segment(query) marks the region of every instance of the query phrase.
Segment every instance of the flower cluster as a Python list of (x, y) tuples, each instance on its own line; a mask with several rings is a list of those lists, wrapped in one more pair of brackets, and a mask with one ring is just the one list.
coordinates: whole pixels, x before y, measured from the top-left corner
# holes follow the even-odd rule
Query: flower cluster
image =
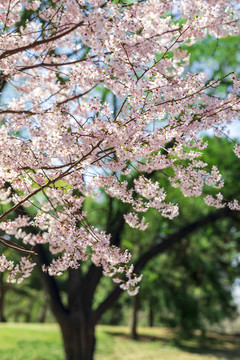
[(145, 218), (143, 217), (141, 221), (139, 223), (139, 219), (137, 214), (131, 213), (129, 213), (124, 215), (124, 218), (126, 222), (130, 227), (140, 229), (138, 230), (143, 230), (143, 231), (147, 229), (148, 225), (148, 222), (147, 224), (143, 223), (145, 222)]
[(13, 269), (14, 265), (13, 261), (9, 261), (7, 260), (5, 255), (3, 253), (0, 257), (0, 272), (11, 271)]
[(22, 257), (19, 264), (18, 264), (13, 268), (7, 270), (11, 270), (8, 277), (7, 281), (12, 283), (16, 283), (20, 284), (23, 280), (31, 276), (31, 273), (36, 264), (31, 261), (25, 257)]

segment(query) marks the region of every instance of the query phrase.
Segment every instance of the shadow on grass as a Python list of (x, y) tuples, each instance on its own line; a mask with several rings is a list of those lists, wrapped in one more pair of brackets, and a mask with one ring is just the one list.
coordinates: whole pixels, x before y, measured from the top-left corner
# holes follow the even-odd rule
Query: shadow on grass
[(214, 356), (218, 358), (222, 358), (223, 357), (230, 360), (240, 360), (240, 349), (238, 350), (231, 350), (221, 349), (223, 350), (214, 349), (214, 350), (207, 347), (195, 348), (195, 347), (180, 345), (177, 347), (186, 352), (194, 354), (210, 356), (210, 355)]
[[(131, 340), (138, 342), (159, 342), (159, 345), (164, 347), (165, 346), (175, 347), (189, 353), (194, 354), (210, 356), (210, 355), (214, 356), (218, 358), (223, 358), (231, 360), (240, 360), (240, 338), (239, 334), (231, 335), (222, 334), (218, 333), (212, 333), (207, 335), (203, 337), (200, 335), (191, 335), (188, 339), (184, 338), (177, 332), (173, 331), (172, 333), (166, 334), (166, 336), (156, 335), (139, 334), (137, 339)], [(106, 330), (105, 333), (113, 337), (120, 337), (123, 339), (130, 340), (130, 335), (120, 331), (116, 332), (112, 332)]]

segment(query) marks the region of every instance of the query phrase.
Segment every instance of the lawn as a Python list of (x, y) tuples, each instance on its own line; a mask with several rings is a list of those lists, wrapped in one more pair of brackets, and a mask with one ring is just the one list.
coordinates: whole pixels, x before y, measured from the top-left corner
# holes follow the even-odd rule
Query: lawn
[[(140, 336), (138, 341), (131, 340), (128, 336), (129, 329), (125, 327), (107, 326), (98, 326), (97, 331), (97, 338), (98, 340), (95, 360), (184, 360), (240, 360), (240, 346), (239, 337), (212, 333), (207, 334), (207, 338), (202, 341), (200, 334), (196, 334), (194, 338), (186, 340), (179, 340), (179, 336), (175, 333), (167, 329), (157, 328), (140, 328), (139, 331)], [(0, 324), (0, 360), (64, 360), (60, 334), (57, 325), (53, 324)]]

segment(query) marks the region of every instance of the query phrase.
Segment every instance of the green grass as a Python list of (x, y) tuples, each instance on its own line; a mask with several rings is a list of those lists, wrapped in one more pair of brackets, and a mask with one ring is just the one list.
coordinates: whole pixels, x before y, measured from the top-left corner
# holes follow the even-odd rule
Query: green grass
[[(97, 331), (97, 347), (95, 360), (240, 360), (240, 350), (239, 337), (212, 333), (208, 333), (206, 339), (202, 339), (197, 332), (193, 338), (186, 340), (180, 340), (179, 334), (167, 329), (157, 328), (140, 328), (139, 331), (140, 336), (138, 341), (131, 340), (128, 335), (130, 330), (126, 327), (108, 326), (98, 326)], [(60, 333), (56, 324), (10, 324), (0, 324), (0, 360), (64, 360)]]
[(39, 324), (0, 324), (0, 360), (58, 360), (63, 359), (63, 351), (61, 345), (61, 338), (60, 333), (56, 325), (52, 324), (43, 325)]

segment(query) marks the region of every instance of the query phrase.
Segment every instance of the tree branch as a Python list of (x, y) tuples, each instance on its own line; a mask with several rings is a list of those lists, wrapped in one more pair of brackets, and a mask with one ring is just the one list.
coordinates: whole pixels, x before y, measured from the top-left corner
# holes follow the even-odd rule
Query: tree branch
[(62, 37), (67, 35), (78, 28), (84, 24), (84, 21), (82, 21), (76, 24), (72, 27), (64, 32), (61, 33), (55, 36), (52, 36), (48, 38), (37, 41), (34, 41), (33, 43), (14, 49), (7, 50), (3, 52), (0, 56), (0, 59), (3, 59), (10, 56), (23, 51), (28, 50), (32, 48), (37, 47), (44, 44), (60, 39)]
[(221, 209), (215, 212), (213, 212), (198, 220), (183, 227), (179, 230), (173, 234), (169, 235), (166, 239), (160, 242), (151, 248), (139, 257), (135, 264), (135, 272), (138, 273), (142, 270), (151, 259), (167, 250), (173, 245), (180, 242), (184, 238), (196, 230), (208, 224), (216, 221), (222, 218), (229, 217), (235, 213), (226, 207), (225, 209)]
[(43, 284), (47, 293), (50, 297), (50, 303), (52, 310), (54, 314), (58, 320), (63, 318), (64, 315), (67, 315), (68, 311), (67, 310), (64, 306), (61, 300), (61, 299), (58, 286), (56, 279), (52, 276), (50, 276), (42, 271), (42, 265), (49, 265), (49, 260), (47, 254), (42, 245), (37, 245), (36, 244), (35, 249), (38, 255), (36, 257), (37, 266), (43, 282)]
[[(118, 209), (117, 213), (113, 215), (112, 210), (112, 203), (113, 199), (111, 197), (110, 199), (108, 220), (107, 221), (106, 232), (111, 234), (111, 245), (119, 246), (121, 239), (121, 233), (124, 227), (125, 223), (123, 215), (125, 212)], [(91, 305), (92, 303), (95, 291), (103, 275), (101, 267), (97, 267), (92, 263), (87, 273), (85, 276), (83, 285), (84, 287), (84, 291), (88, 293), (88, 300)]]

